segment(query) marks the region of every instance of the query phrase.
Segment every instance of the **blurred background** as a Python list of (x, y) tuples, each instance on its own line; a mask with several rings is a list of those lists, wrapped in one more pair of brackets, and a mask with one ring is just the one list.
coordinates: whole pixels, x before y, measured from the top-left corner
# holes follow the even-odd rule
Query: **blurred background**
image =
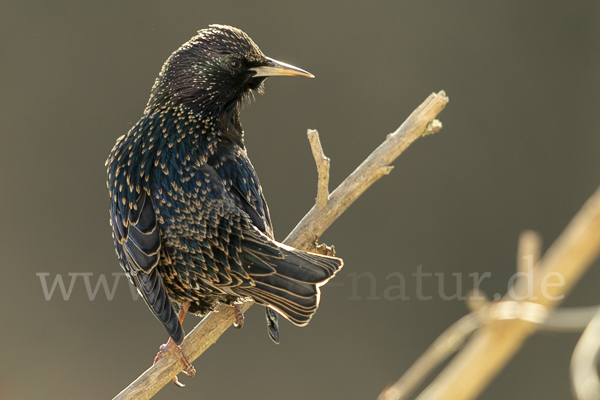
[[(187, 388), (165, 387), (155, 399), (374, 399), (384, 387), (398, 378), (444, 329), (467, 312), (462, 299), (444, 300), (439, 291), (439, 276), (424, 277), (422, 294), (431, 300), (418, 300), (414, 273), (444, 274), (444, 294), (466, 293), (473, 285), (471, 273), (491, 273), (480, 286), (490, 296), (504, 294), (515, 267), (517, 238), (524, 228), (541, 231), (546, 249), (600, 183), (600, 2), (576, 2), (306, 1), (130, 1), (2, 1), (0, 5), (0, 261), (2, 276), (0, 283), (0, 399), (111, 399), (149, 366), (167, 334), (141, 300), (134, 301), (125, 278), (120, 278), (111, 301), (101, 287), (91, 302), (82, 274), (75, 278), (68, 301), (56, 286), (52, 296), (45, 296), (42, 281), (50, 288), (59, 273), (68, 291), (73, 273), (87, 273), (93, 290), (100, 276), (106, 276), (111, 290), (119, 268), (109, 228), (104, 163), (116, 139), (127, 132), (141, 116), (154, 81), (167, 57), (199, 30), (212, 23), (231, 24), (247, 32), (267, 55), (315, 73), (317, 79), (271, 78), (266, 82), (266, 94), (242, 112), (247, 147), (269, 202), (277, 238), (282, 241), (314, 203), (317, 174), (305, 130), (318, 128), (326, 155), (331, 158), (331, 189), (335, 187), (432, 92), (446, 89), (451, 101), (439, 117), (445, 126), (440, 133), (417, 140), (395, 163), (393, 172), (373, 185), (320, 239), (335, 246), (346, 267), (324, 290), (320, 310), (306, 329), (282, 322), (281, 345), (273, 345), (267, 337), (262, 307), (252, 307), (242, 330), (231, 329), (194, 364), (199, 374), (193, 379), (181, 377)], [(571, 399), (568, 365), (578, 334), (539, 333), (530, 340), (480, 398)], [(569, 306), (598, 304), (600, 272), (595, 264), (564, 303)], [(406, 279), (405, 298), (399, 298), (399, 273)], [(185, 321), (188, 332), (199, 320), (193, 316)], [(461, 274), (459, 289), (453, 274)]]

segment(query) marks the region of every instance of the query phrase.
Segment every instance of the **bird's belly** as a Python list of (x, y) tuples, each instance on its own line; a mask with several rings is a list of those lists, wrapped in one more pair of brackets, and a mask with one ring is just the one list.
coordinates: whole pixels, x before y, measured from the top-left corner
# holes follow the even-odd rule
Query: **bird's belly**
[(180, 307), (187, 303), (191, 303), (188, 312), (199, 316), (203, 316), (214, 309), (217, 304), (222, 303), (228, 304), (238, 300), (239, 295), (236, 295), (225, 287), (221, 288), (217, 287), (213, 284), (202, 279), (192, 277), (174, 271), (182, 267), (175, 265), (159, 265), (158, 269), (163, 277), (164, 284), (170, 299)]

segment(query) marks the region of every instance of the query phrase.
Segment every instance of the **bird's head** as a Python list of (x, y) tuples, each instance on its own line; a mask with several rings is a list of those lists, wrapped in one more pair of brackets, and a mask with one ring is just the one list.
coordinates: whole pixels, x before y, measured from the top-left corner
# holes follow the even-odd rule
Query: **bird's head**
[(223, 25), (211, 25), (208, 29), (204, 29), (173, 53), (165, 63), (153, 89), (151, 98), (148, 106), (186, 106), (201, 113), (207, 118), (220, 118), (237, 110), (242, 102), (250, 97), (253, 90), (262, 93), (264, 80), (269, 76), (294, 76), (315, 77), (303, 70), (265, 56), (247, 34), (236, 28)]

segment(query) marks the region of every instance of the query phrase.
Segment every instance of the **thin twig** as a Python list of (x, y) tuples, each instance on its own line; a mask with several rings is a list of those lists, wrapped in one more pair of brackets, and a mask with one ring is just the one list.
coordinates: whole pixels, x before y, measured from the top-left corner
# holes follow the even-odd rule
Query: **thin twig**
[(545, 331), (560, 332), (582, 332), (596, 315), (600, 310), (600, 306), (587, 306), (589, 307), (571, 308), (559, 308), (550, 313), (544, 322), (540, 325), (540, 329)]
[[(394, 384), (385, 389), (379, 396), (378, 400), (406, 400), (430, 374), (453, 353), (458, 350), (475, 330), (491, 319), (521, 319), (538, 322), (544, 320), (539, 325), (539, 330), (559, 332), (579, 332), (585, 329), (593, 318), (600, 312), (600, 307), (596, 306), (564, 309), (556, 309), (549, 316), (545, 317), (544, 308), (540, 309), (527, 310), (531, 303), (524, 302), (506, 301), (491, 304), (481, 292), (476, 294), (472, 292), (467, 297), (467, 303), (472, 312), (466, 315), (447, 328)], [(534, 237), (529, 236), (525, 241)]]
[(470, 313), (458, 320), (443, 332), (435, 341), (404, 374), (399, 380), (385, 390), (379, 395), (378, 400), (404, 400), (408, 398), (426, 378), (430, 375), (432, 371), (447, 359), (452, 353), (456, 352), (459, 348), (474, 331), (481, 326), (481, 321), (480, 316), (476, 313)]
[(575, 348), (571, 363), (571, 374), (573, 391), (578, 400), (600, 400), (600, 381), (598, 375), (597, 366), (600, 354), (600, 310), (590, 322), (588, 326), (585, 330)]
[[(445, 92), (430, 95), (409, 117), (396, 132), (389, 134), (386, 140), (330, 195), (326, 206), (320, 209), (315, 205), (284, 241), (287, 245), (306, 250), (314, 250), (316, 240), (339, 216), (355, 200), (373, 183), (391, 170), (390, 163), (397, 157), (413, 142), (424, 133), (427, 127), (448, 102)], [(174, 357), (163, 357), (114, 398), (113, 400), (148, 400), (182, 370), (181, 362)], [(235, 318), (231, 307), (219, 306), (217, 313), (210, 313), (186, 336), (182, 348), (188, 360), (193, 361), (218, 339), (221, 334), (230, 327)], [(245, 303), (240, 306), (243, 312), (250, 307), (251, 303)]]
[[(419, 106), (395, 132), (389, 134), (384, 142), (370, 154), (368, 158), (330, 194), (328, 204), (320, 209), (315, 205), (304, 217), (289, 235), (284, 242), (293, 242), (295, 246), (304, 249), (312, 249), (316, 238), (320, 237), (327, 228), (369, 187), (376, 181), (383, 176), (390, 173), (393, 167), (389, 165), (411, 144), (425, 132), (429, 123), (439, 114), (449, 100), (444, 91), (432, 94)], [(438, 121), (434, 125), (439, 126), (442, 124)]]
[[(517, 252), (517, 282), (520, 281), (525, 284), (519, 285), (515, 282), (509, 291), (507, 297), (523, 298), (533, 291), (533, 276), (535, 272), (534, 266), (539, 262), (541, 251), (542, 239), (540, 234), (532, 230), (524, 230), (519, 237)], [(515, 291), (520, 288), (524, 290), (521, 292)]]
[[(512, 319), (492, 320), (481, 328), (463, 349), (419, 396), (416, 400), (441, 400), (458, 399), (465, 400), (474, 399), (487, 385), (520, 348), (524, 341), (536, 331), (538, 322), (532, 320)], [(532, 291), (527, 303), (542, 307), (549, 313), (554, 308), (559, 305), (564, 297), (581, 277), (600, 251), (600, 189), (598, 189), (584, 205), (534, 268)], [(515, 293), (525, 293), (526, 280), (519, 279), (516, 283)], [(504, 300), (511, 300), (507, 295)]]
[(318, 132), (315, 130), (308, 130), (307, 134), (311, 147), (314, 159), (316, 163), (318, 175), (318, 189), (316, 201), (316, 207), (320, 209), (324, 208), (327, 204), (329, 196), (329, 191), (328, 187), (329, 183), (329, 179), (330, 159), (324, 155)]
[(522, 232), (519, 238), (517, 256), (517, 271), (527, 274), (539, 260), (541, 252), (542, 240), (541, 236), (538, 232), (531, 230), (527, 230)]

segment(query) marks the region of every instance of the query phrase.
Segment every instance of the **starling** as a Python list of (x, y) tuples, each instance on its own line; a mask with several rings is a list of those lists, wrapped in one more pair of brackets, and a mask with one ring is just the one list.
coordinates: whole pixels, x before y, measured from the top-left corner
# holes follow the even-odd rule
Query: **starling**
[(238, 327), (243, 323), (243, 316), (236, 304), (251, 299), (267, 308), (268, 334), (277, 343), (279, 339), (277, 314), (300, 326), (306, 326), (319, 305), (321, 287), (344, 265), (341, 259), (298, 250), (275, 241), (269, 212), (259, 180), (246, 152), (240, 120), (240, 108), (255, 92), (262, 93), (266, 77), (280, 75), (314, 77), (308, 72), (265, 56), (257, 46), (243, 31), (229, 26), (211, 25), (186, 42), (168, 58), (155, 82), (143, 116), (127, 134), (118, 138), (107, 161), (107, 183), (110, 199), (110, 216), (116, 250), (121, 266), (150, 309), (164, 326), (171, 337), (158, 354), (177, 353), (191, 376), (194, 372), (179, 348), (185, 335), (181, 323), (187, 312), (203, 317), (219, 303), (234, 306)]

